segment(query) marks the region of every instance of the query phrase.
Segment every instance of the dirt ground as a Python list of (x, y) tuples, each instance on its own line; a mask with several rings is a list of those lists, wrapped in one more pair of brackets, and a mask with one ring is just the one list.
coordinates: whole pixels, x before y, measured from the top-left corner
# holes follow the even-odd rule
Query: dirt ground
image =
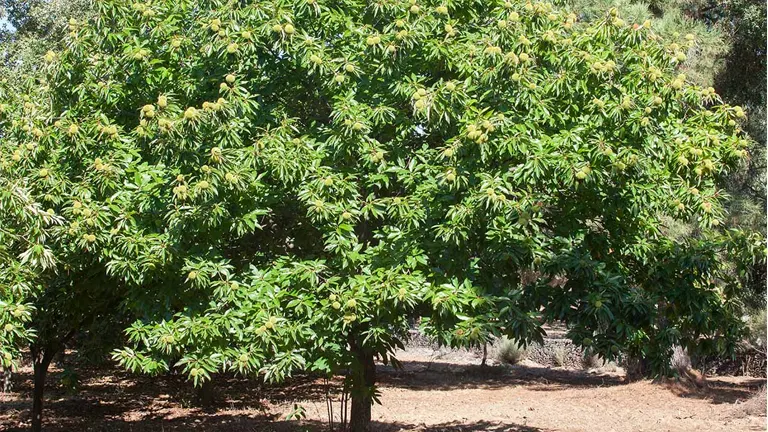
[[(765, 407), (746, 409), (748, 400), (765, 383), (764, 379), (741, 377), (709, 377), (707, 389), (696, 389), (678, 384), (661, 384), (648, 381), (625, 383), (622, 372), (586, 371), (542, 367), (528, 361), (518, 365), (480, 367), (476, 354), (465, 352), (434, 351), (427, 348), (412, 348), (397, 355), (405, 367), (400, 371), (381, 365), (378, 372), (382, 404), (373, 407), (374, 430), (387, 432), (408, 431), (438, 432), (585, 431), (766, 431)], [(212, 409), (195, 408), (195, 393), (190, 384), (175, 376), (147, 378), (112, 370), (79, 370), (81, 387), (76, 395), (68, 394), (54, 385), (49, 391), (46, 412), (46, 431), (108, 431), (112, 432), (189, 431), (235, 432), (256, 431), (297, 432), (327, 430), (326, 385), (325, 381), (303, 377), (279, 386), (266, 386), (242, 378), (222, 377), (216, 380), (216, 403)], [(15, 376), (13, 393), (0, 394), (0, 431), (25, 430), (29, 423), (31, 375), (27, 370)], [(301, 421), (285, 419), (297, 403), (305, 409), (306, 420)]]

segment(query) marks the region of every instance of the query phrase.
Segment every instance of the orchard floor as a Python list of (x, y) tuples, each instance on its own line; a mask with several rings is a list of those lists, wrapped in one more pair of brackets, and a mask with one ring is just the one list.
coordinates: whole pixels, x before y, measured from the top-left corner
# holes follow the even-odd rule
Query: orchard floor
[[(524, 362), (520, 365), (479, 367), (479, 358), (468, 352), (436, 352), (425, 348), (411, 348), (398, 356), (405, 368), (397, 371), (386, 366), (378, 367), (382, 405), (373, 406), (374, 430), (387, 432), (406, 431), (440, 432), (581, 431), (766, 431), (765, 409), (754, 403), (746, 403), (764, 383), (764, 379), (741, 377), (709, 377), (707, 389), (697, 389), (679, 384), (662, 384), (645, 381), (625, 383), (622, 372), (585, 371), (543, 367)], [(296, 379), (285, 385), (267, 387), (236, 377), (219, 378), (216, 383), (216, 401), (212, 409), (205, 410), (194, 407), (195, 394), (190, 385), (177, 377), (138, 377), (112, 370), (79, 370), (81, 386), (78, 395), (69, 395), (54, 385), (49, 390), (46, 408), (46, 431), (162, 432), (179, 431), (246, 432), (298, 432), (328, 430), (324, 380)], [(31, 382), (30, 370), (24, 370), (14, 378), (13, 393), (0, 394), (0, 431), (24, 430), (28, 427), (30, 402), (28, 398)], [(295, 404), (302, 405), (306, 415), (305, 421), (284, 420)], [(50, 381), (55, 382), (57, 374), (54, 370)]]

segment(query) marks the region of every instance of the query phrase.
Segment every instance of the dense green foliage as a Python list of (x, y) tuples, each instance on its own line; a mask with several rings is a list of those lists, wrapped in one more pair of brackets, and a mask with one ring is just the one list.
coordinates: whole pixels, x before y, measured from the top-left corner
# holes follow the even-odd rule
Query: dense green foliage
[[(223, 370), (278, 380), (299, 369), (330, 373), (348, 368), (354, 398), (371, 399), (373, 384), (364, 370), (375, 355), (388, 362), (416, 316), (425, 331), (450, 345), (480, 344), (492, 334), (527, 341), (540, 339), (545, 321), (565, 321), (574, 342), (612, 359), (621, 353), (643, 354), (658, 372), (667, 371), (672, 345), (681, 344), (693, 352), (727, 352), (741, 335), (739, 294), (750, 258), (763, 252), (762, 237), (724, 229), (724, 178), (742, 164), (750, 141), (741, 129), (745, 111), (722, 103), (713, 89), (692, 84), (679, 69), (696, 43), (694, 34), (663, 40), (648, 23), (628, 24), (614, 10), (587, 24), (550, 4), (464, 0), (447, 2), (274, 0), (247, 4), (168, 0), (149, 3), (103, 2), (94, 21), (70, 20), (65, 50), (46, 52), (43, 78), (26, 80), (18, 98), (6, 89), (1, 121), (0, 157), (3, 263), (32, 273), (2, 281), (3, 319), (0, 347), (12, 360), (20, 343), (31, 336), (17, 310), (54, 286), (75, 306), (110, 310), (117, 301), (139, 319), (127, 330), (131, 345), (115, 352), (115, 358), (130, 370), (157, 373), (179, 364), (195, 383)], [(700, 236), (672, 239), (663, 233), (673, 221), (695, 224)]]
[(67, 20), (71, 17), (77, 17), (81, 19), (92, 15), (92, 3), (84, 0), (0, 0), (0, 16), (3, 20), (0, 29), (0, 77), (15, 82), (25, 74), (38, 73), (43, 62), (43, 56), (49, 49), (60, 49), (63, 45), (63, 39), (67, 32)]
[(647, 20), (652, 23), (655, 31), (664, 38), (674, 38), (687, 34), (692, 34), (696, 36), (696, 43), (685, 47), (686, 60), (678, 67), (687, 74), (692, 83), (705, 87), (713, 86), (715, 76), (722, 67), (723, 57), (728, 51), (729, 47), (726, 39), (727, 35), (725, 30), (697, 18), (691, 10), (694, 6), (694, 1), (645, 2), (629, 0), (572, 0), (572, 7), (586, 20), (592, 20), (601, 16), (607, 8), (614, 7), (627, 19), (639, 22)]
[[(649, 20), (663, 37), (673, 37), (677, 34), (691, 33), (696, 35), (696, 43), (686, 50), (687, 60), (680, 66), (693, 82), (704, 87), (713, 86), (726, 102), (744, 106), (749, 117), (742, 127), (754, 142), (747, 150), (749, 154), (745, 164), (730, 174), (724, 186), (732, 198), (727, 205), (729, 216), (725, 223), (729, 227), (735, 227), (766, 234), (766, 108), (766, 3), (758, 1), (736, 1), (686, 0), (659, 2), (575, 0), (572, 6), (587, 19), (593, 19), (609, 7), (614, 6), (624, 15), (638, 21)], [(766, 309), (766, 262), (758, 261), (749, 271), (751, 275), (747, 289), (742, 291), (741, 297), (749, 310)], [(680, 223), (670, 227), (667, 232), (673, 236), (698, 235), (695, 225)]]
[[(66, 225), (67, 218), (53, 210), (62, 199), (60, 187), (66, 187), (72, 183), (60, 182), (53, 189), (46, 186), (54, 184), (46, 168), (35, 169), (36, 184), (31, 183), (30, 173), (20, 169), (21, 155), (28, 156), (40, 151), (41, 142), (30, 140), (4, 155), (3, 172), (1, 177), (0, 211), (0, 262), (5, 270), (0, 273), (0, 311), (0, 322), (4, 327), (0, 339), (0, 353), (3, 357), (3, 367), (13, 369), (17, 368), (21, 347), (29, 346), (34, 357), (40, 351), (58, 352), (78, 331), (84, 331), (93, 326), (103, 329), (118, 315), (116, 308), (122, 298), (117, 295), (119, 283), (113, 280), (108, 281), (103, 264), (81, 243), (66, 238), (71, 227)], [(18, 101), (18, 106), (28, 110), (32, 109), (32, 103), (15, 99), (14, 94), (2, 93), (4, 101)], [(39, 136), (40, 128), (30, 129), (32, 136)], [(10, 110), (14, 104), (2, 104), (3, 110)], [(3, 115), (9, 115), (10, 111), (4, 111)], [(22, 133), (26, 127), (20, 125)]]
[[(747, 168), (731, 178), (729, 187), (737, 198), (732, 212), (738, 217), (732, 222), (740, 226), (747, 226), (765, 233), (766, 225), (765, 211), (766, 205), (766, 117), (766, 83), (768, 79), (766, 73), (766, 2), (741, 0), (726, 2), (722, 9), (712, 6), (722, 14), (720, 21), (727, 30), (731, 41), (731, 48), (727, 54), (723, 70), (715, 77), (715, 85), (729, 102), (745, 106), (750, 118), (744, 127), (755, 143), (750, 150), (751, 155)], [(759, 301), (753, 302), (765, 308), (765, 265), (756, 270), (762, 273), (759, 278), (761, 284), (751, 289), (761, 297)]]

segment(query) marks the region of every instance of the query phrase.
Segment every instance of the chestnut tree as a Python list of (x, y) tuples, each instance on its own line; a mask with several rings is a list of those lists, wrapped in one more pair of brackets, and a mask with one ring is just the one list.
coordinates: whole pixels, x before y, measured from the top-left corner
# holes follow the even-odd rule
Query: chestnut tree
[[(32, 201), (60, 216), (45, 242), (82, 257), (119, 289), (120, 303), (140, 318), (126, 330), (131, 345), (115, 351), (114, 359), (130, 370), (156, 374), (178, 365), (197, 385), (226, 370), (277, 381), (296, 371), (345, 374), (346, 389), (352, 394), (350, 430), (367, 431), (376, 394), (376, 359), (393, 364), (413, 319), (418, 317), (423, 331), (452, 346), (480, 344), (496, 334), (528, 342), (541, 339), (546, 322), (564, 321), (574, 342), (610, 359), (628, 353), (645, 358), (656, 373), (668, 373), (671, 347), (682, 344), (692, 351), (728, 352), (741, 334), (740, 307), (735, 295), (744, 281), (739, 269), (722, 265), (724, 255), (744, 262), (762, 250), (762, 239), (750, 233), (722, 229), (724, 194), (721, 179), (747, 157), (743, 109), (723, 104), (713, 90), (692, 85), (678, 69), (695, 37), (662, 40), (647, 23), (627, 23), (613, 10), (595, 22), (579, 23), (575, 14), (544, 2), (457, 0), (433, 1), (405, 0), (274, 0), (251, 2), (168, 0), (137, 2), (107, 0), (92, 21), (70, 20), (66, 49), (45, 54), (45, 77), (27, 87), (29, 96), (2, 108), (2, 173), (27, 185)], [(669, 239), (663, 228), (675, 220), (693, 222), (703, 234), (694, 239)]]

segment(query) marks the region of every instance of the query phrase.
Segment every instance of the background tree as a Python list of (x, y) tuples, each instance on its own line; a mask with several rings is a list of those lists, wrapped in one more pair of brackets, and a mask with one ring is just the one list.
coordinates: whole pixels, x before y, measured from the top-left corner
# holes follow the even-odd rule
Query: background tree
[(67, 33), (67, 22), (70, 17), (78, 17), (82, 19), (91, 15), (93, 11), (93, 2), (82, 0), (1, 0), (0, 5), (0, 18), (2, 22), (0, 29), (0, 45), (2, 54), (0, 76), (5, 79), (18, 80), (25, 76), (37, 73), (43, 61), (44, 54), (49, 50), (60, 48), (64, 37)]
[[(765, 210), (766, 206), (766, 126), (765, 122), (766, 74), (766, 3), (756, 1), (733, 1), (687, 0), (667, 2), (578, 0), (571, 2), (587, 21), (596, 18), (607, 8), (616, 7), (623, 14), (637, 21), (650, 20), (661, 35), (667, 38), (677, 34), (693, 33), (697, 42), (686, 51), (687, 59), (681, 67), (693, 82), (704, 87), (713, 86), (726, 103), (744, 106), (749, 116), (743, 126), (753, 141), (746, 163), (727, 177), (726, 188), (733, 197), (728, 204), (729, 215), (726, 225), (760, 232), (765, 236), (766, 224)], [(748, 313), (759, 314), (766, 308), (766, 286), (765, 261), (758, 261), (748, 270), (751, 275), (748, 288), (741, 293)], [(669, 234), (687, 236), (696, 234), (695, 226), (678, 223)]]
[[(744, 127), (755, 143), (750, 149), (751, 156), (745, 169), (740, 171), (729, 180), (729, 187), (736, 199), (731, 207), (733, 216), (730, 223), (735, 226), (746, 226), (753, 230), (758, 230), (765, 235), (766, 223), (765, 213), (766, 205), (766, 137), (766, 84), (767, 76), (765, 47), (766, 43), (766, 3), (757, 1), (730, 1), (710, 4), (707, 14), (701, 14), (707, 19), (718, 23), (725, 28), (730, 38), (731, 48), (725, 58), (725, 65), (715, 78), (715, 86), (728, 102), (743, 105), (749, 114), (748, 122)], [(752, 313), (757, 316), (764, 315), (766, 306), (766, 262), (759, 262), (751, 268), (752, 282), (745, 298), (747, 306), (758, 311)], [(719, 12), (719, 21), (709, 17), (709, 10)]]
[[(248, 4), (171, 0), (149, 3), (103, 2), (94, 21), (70, 20), (65, 50), (45, 54), (45, 77), (7, 111), (1, 149), (7, 175), (29, 184), (31, 199), (65, 218), (54, 238), (66, 257), (116, 287), (122, 305), (141, 318), (127, 330), (132, 345), (114, 353), (127, 368), (156, 374), (178, 363), (197, 385), (216, 372), (258, 373), (275, 381), (298, 369), (345, 374), (351, 398), (351, 430), (367, 430), (375, 399), (375, 358), (398, 364), (392, 356), (407, 334), (409, 318), (421, 316), (425, 331), (452, 345), (476, 343), (491, 333), (525, 341), (540, 340), (545, 322), (564, 321), (574, 342), (612, 359), (624, 352), (645, 355), (657, 373), (668, 373), (671, 346), (683, 345), (692, 350), (728, 352), (742, 333), (737, 299), (743, 280), (721, 261), (724, 254), (752, 256), (763, 247), (761, 237), (725, 230), (723, 179), (745, 158), (744, 110), (723, 104), (712, 90), (691, 84), (678, 69), (696, 38), (693, 34), (662, 40), (647, 23), (629, 24), (614, 11), (582, 25), (574, 14), (547, 4), (465, 1), (445, 3), (273, 1)], [(670, 219), (694, 222), (702, 235), (691, 239), (669, 238), (664, 234)], [(90, 299), (77, 288), (62, 289), (76, 299)]]
[[(34, 380), (32, 422), (33, 430), (41, 430), (43, 398), (48, 368), (54, 358), (78, 333), (89, 332), (94, 335), (124, 324), (119, 321), (120, 284), (107, 279), (105, 268), (92, 246), (96, 233), (102, 228), (97, 209), (91, 209), (78, 200), (92, 193), (79, 179), (61, 176), (51, 167), (59, 160), (56, 151), (67, 152), (66, 142), (52, 152), (51, 136), (41, 128), (50, 118), (49, 108), (41, 102), (47, 94), (36, 79), (26, 78), (25, 86), (3, 87), (0, 91), (5, 102), (0, 106), (2, 130), (2, 160), (0, 164), (0, 237), (3, 247), (0, 257), (4, 270), (0, 276), (0, 322), (4, 323), (0, 337), (0, 353), (3, 357), (2, 366), (7, 372), (18, 368), (22, 346), (28, 346), (34, 369)], [(56, 212), (66, 195), (76, 198), (75, 213), (82, 216), (77, 221)], [(74, 233), (81, 230), (87, 233), (75, 237)]]

